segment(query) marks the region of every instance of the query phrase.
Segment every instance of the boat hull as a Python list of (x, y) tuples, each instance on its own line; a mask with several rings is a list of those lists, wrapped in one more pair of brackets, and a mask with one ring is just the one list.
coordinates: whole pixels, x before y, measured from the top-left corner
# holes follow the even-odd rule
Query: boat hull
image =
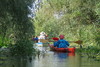
[(69, 48), (59, 48), (52, 46), (54, 45), (49, 45), (52, 51), (63, 52), (67, 52), (74, 53), (76, 48), (75, 47)]

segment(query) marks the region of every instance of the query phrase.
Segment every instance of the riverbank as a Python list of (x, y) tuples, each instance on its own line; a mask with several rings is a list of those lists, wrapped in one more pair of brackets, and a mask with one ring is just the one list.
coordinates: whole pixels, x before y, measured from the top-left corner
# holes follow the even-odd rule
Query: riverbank
[(92, 58), (96, 60), (96, 61), (100, 61), (100, 48), (91, 46), (84, 48), (77, 48), (76, 51), (77, 52), (83, 56), (87, 56), (88, 58)]

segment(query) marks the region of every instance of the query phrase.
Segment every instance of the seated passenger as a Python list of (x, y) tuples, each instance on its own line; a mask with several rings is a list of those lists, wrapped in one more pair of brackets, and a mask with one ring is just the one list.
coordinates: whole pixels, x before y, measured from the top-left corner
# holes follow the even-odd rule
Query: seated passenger
[(56, 46), (56, 44), (59, 39), (60, 38), (55, 37), (51, 38), (54, 40), (53, 45)]
[(35, 43), (38, 43), (38, 37), (37, 35), (34, 39)]
[(59, 36), (60, 40), (58, 40), (54, 46), (54, 47), (63, 48), (67, 48), (69, 45), (68, 41), (64, 40), (64, 35), (61, 35)]

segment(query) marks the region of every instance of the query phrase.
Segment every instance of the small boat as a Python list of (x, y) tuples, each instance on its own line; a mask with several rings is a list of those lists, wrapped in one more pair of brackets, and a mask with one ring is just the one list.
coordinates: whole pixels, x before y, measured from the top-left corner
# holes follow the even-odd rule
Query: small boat
[(41, 42), (35, 44), (37, 45), (35, 46), (39, 47), (43, 47), (43, 43)]
[(50, 47), (52, 51), (63, 52), (67, 52), (74, 53), (76, 48), (75, 47), (69, 48), (60, 48), (54, 47), (54, 46), (49, 44), (49, 48)]

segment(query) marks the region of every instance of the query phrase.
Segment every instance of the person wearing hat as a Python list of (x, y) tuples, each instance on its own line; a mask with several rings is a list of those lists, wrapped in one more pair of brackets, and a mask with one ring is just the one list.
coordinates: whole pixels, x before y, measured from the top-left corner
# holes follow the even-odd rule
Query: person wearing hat
[(54, 47), (61, 48), (67, 48), (69, 45), (68, 41), (64, 40), (64, 35), (61, 35), (59, 36), (60, 40), (58, 40), (54, 46)]
[(39, 37), (37, 38), (41, 39), (45, 39), (45, 32), (41, 32)]
[(52, 38), (54, 41), (53, 45), (56, 46), (56, 44), (59, 39), (60, 38), (54, 37)]

